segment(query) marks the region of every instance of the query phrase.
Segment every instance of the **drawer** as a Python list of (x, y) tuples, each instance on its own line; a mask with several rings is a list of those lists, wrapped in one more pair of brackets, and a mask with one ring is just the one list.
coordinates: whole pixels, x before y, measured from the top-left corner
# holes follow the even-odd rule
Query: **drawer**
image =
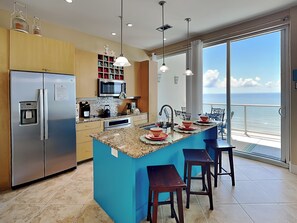
[(77, 151), (77, 162), (78, 162), (89, 159), (93, 157), (93, 152), (92, 148), (93, 146), (92, 141), (90, 142), (81, 143), (77, 144), (76, 153)]
[(85, 142), (92, 141), (92, 137), (91, 139), (90, 134), (97, 133), (101, 132), (100, 131), (99, 129), (87, 129), (89, 130), (77, 131), (76, 134), (76, 143), (80, 143)]
[(133, 119), (134, 123), (136, 121), (142, 120), (146, 120), (147, 123), (147, 114), (140, 114), (142, 115), (134, 116)]
[(89, 129), (99, 129), (99, 131), (102, 127), (102, 121), (94, 121), (96, 122), (92, 122), (80, 123), (76, 124), (76, 129), (77, 131)]

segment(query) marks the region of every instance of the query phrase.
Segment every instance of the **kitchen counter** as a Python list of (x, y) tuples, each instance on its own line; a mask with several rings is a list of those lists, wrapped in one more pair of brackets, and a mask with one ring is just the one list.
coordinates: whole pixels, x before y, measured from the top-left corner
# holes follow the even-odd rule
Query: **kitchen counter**
[[(143, 129), (140, 127), (133, 127), (129, 128), (121, 129), (116, 129), (112, 131), (108, 131), (97, 134), (90, 135), (97, 140), (123, 153), (124, 153), (133, 158), (139, 158), (148, 154), (156, 151), (165, 147), (169, 145), (167, 144), (157, 145), (145, 144), (140, 140), (140, 136), (147, 134), (148, 130)], [(168, 138), (171, 144), (183, 139), (191, 136), (192, 134), (181, 133), (173, 131), (175, 132), (169, 134)], [(207, 131), (209, 129), (215, 126), (197, 126), (199, 132)], [(145, 126), (149, 124), (143, 125)]]
[(144, 113), (136, 114), (122, 115), (114, 116), (106, 118), (101, 117), (97, 116), (88, 118), (80, 118), (77, 120), (76, 121), (77, 125), (79, 123), (91, 122), (98, 121), (109, 120), (121, 118), (130, 117), (138, 116), (143, 114), (147, 114), (147, 112), (142, 112)]
[[(146, 167), (150, 165), (157, 165), (174, 164), (180, 176), (183, 176), (184, 159), (182, 150), (185, 148), (205, 149), (204, 139), (212, 139), (217, 138), (217, 130), (216, 126), (202, 126), (197, 133), (189, 134), (175, 132), (168, 137), (172, 137), (170, 143), (163, 145), (149, 145), (142, 142), (139, 137), (149, 132), (139, 127), (134, 127), (108, 131), (98, 134), (93, 134), (93, 151), (94, 197), (95, 200), (116, 223), (139, 223), (146, 217), (147, 211), (147, 206), (148, 188), (149, 184)], [(161, 193), (158, 199), (163, 200), (168, 199), (169, 193)], [(200, 167), (195, 166), (192, 170), (193, 175), (197, 174), (201, 172)]]

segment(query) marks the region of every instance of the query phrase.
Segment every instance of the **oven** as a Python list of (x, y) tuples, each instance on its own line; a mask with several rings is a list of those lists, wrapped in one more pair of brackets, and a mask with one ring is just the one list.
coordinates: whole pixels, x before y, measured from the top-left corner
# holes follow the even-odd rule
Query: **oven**
[(131, 126), (131, 118), (129, 117), (125, 117), (127, 118), (119, 118), (108, 120), (104, 120), (103, 125), (104, 123), (104, 131), (112, 130), (113, 129), (126, 128)]

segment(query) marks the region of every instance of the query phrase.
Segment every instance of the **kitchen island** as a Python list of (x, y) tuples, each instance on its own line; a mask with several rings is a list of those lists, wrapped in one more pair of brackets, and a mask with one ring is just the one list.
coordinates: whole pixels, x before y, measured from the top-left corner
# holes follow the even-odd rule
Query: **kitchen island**
[[(205, 148), (204, 139), (213, 139), (217, 137), (217, 130), (216, 126), (199, 126), (195, 134), (188, 134), (175, 131), (169, 135), (167, 144), (156, 145), (146, 144), (140, 141), (140, 137), (148, 133), (148, 130), (136, 127), (114, 130), (92, 135), (93, 139), (94, 192), (94, 199), (116, 223), (138, 223), (146, 217), (147, 211), (148, 188), (149, 184), (147, 175), (146, 166), (151, 165), (174, 164), (181, 177), (183, 177), (183, 171), (184, 159), (182, 151), (183, 148), (194, 148), (201, 149)], [(159, 199), (168, 199), (168, 193), (159, 195)], [(197, 173), (201, 170), (197, 167), (194, 173)]]

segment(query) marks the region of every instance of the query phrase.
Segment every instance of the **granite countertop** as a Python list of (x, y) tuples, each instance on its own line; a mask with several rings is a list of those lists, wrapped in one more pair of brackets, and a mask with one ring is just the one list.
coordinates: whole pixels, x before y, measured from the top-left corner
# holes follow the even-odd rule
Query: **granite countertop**
[[(183, 133), (174, 131), (168, 135), (170, 143), (158, 145), (144, 144), (140, 139), (141, 136), (148, 134), (149, 131), (141, 128), (142, 127), (129, 127), (131, 128), (118, 129), (90, 135), (95, 139), (119, 151), (124, 153), (133, 158), (139, 158), (149, 154), (169, 145), (180, 140), (188, 137), (192, 135), (192, 134)], [(205, 131), (211, 128), (215, 127), (215, 125), (210, 126), (196, 126), (198, 127), (196, 135), (200, 132)], [(149, 124), (143, 125), (145, 126)]]
[(98, 117), (98, 116), (87, 118), (80, 118), (77, 120), (76, 121), (77, 125), (79, 123), (94, 122), (95, 121), (110, 120), (122, 118), (129, 117), (137, 116), (145, 114), (147, 114), (147, 112), (142, 112), (144, 113), (136, 114), (122, 115), (114, 116), (106, 118)]

